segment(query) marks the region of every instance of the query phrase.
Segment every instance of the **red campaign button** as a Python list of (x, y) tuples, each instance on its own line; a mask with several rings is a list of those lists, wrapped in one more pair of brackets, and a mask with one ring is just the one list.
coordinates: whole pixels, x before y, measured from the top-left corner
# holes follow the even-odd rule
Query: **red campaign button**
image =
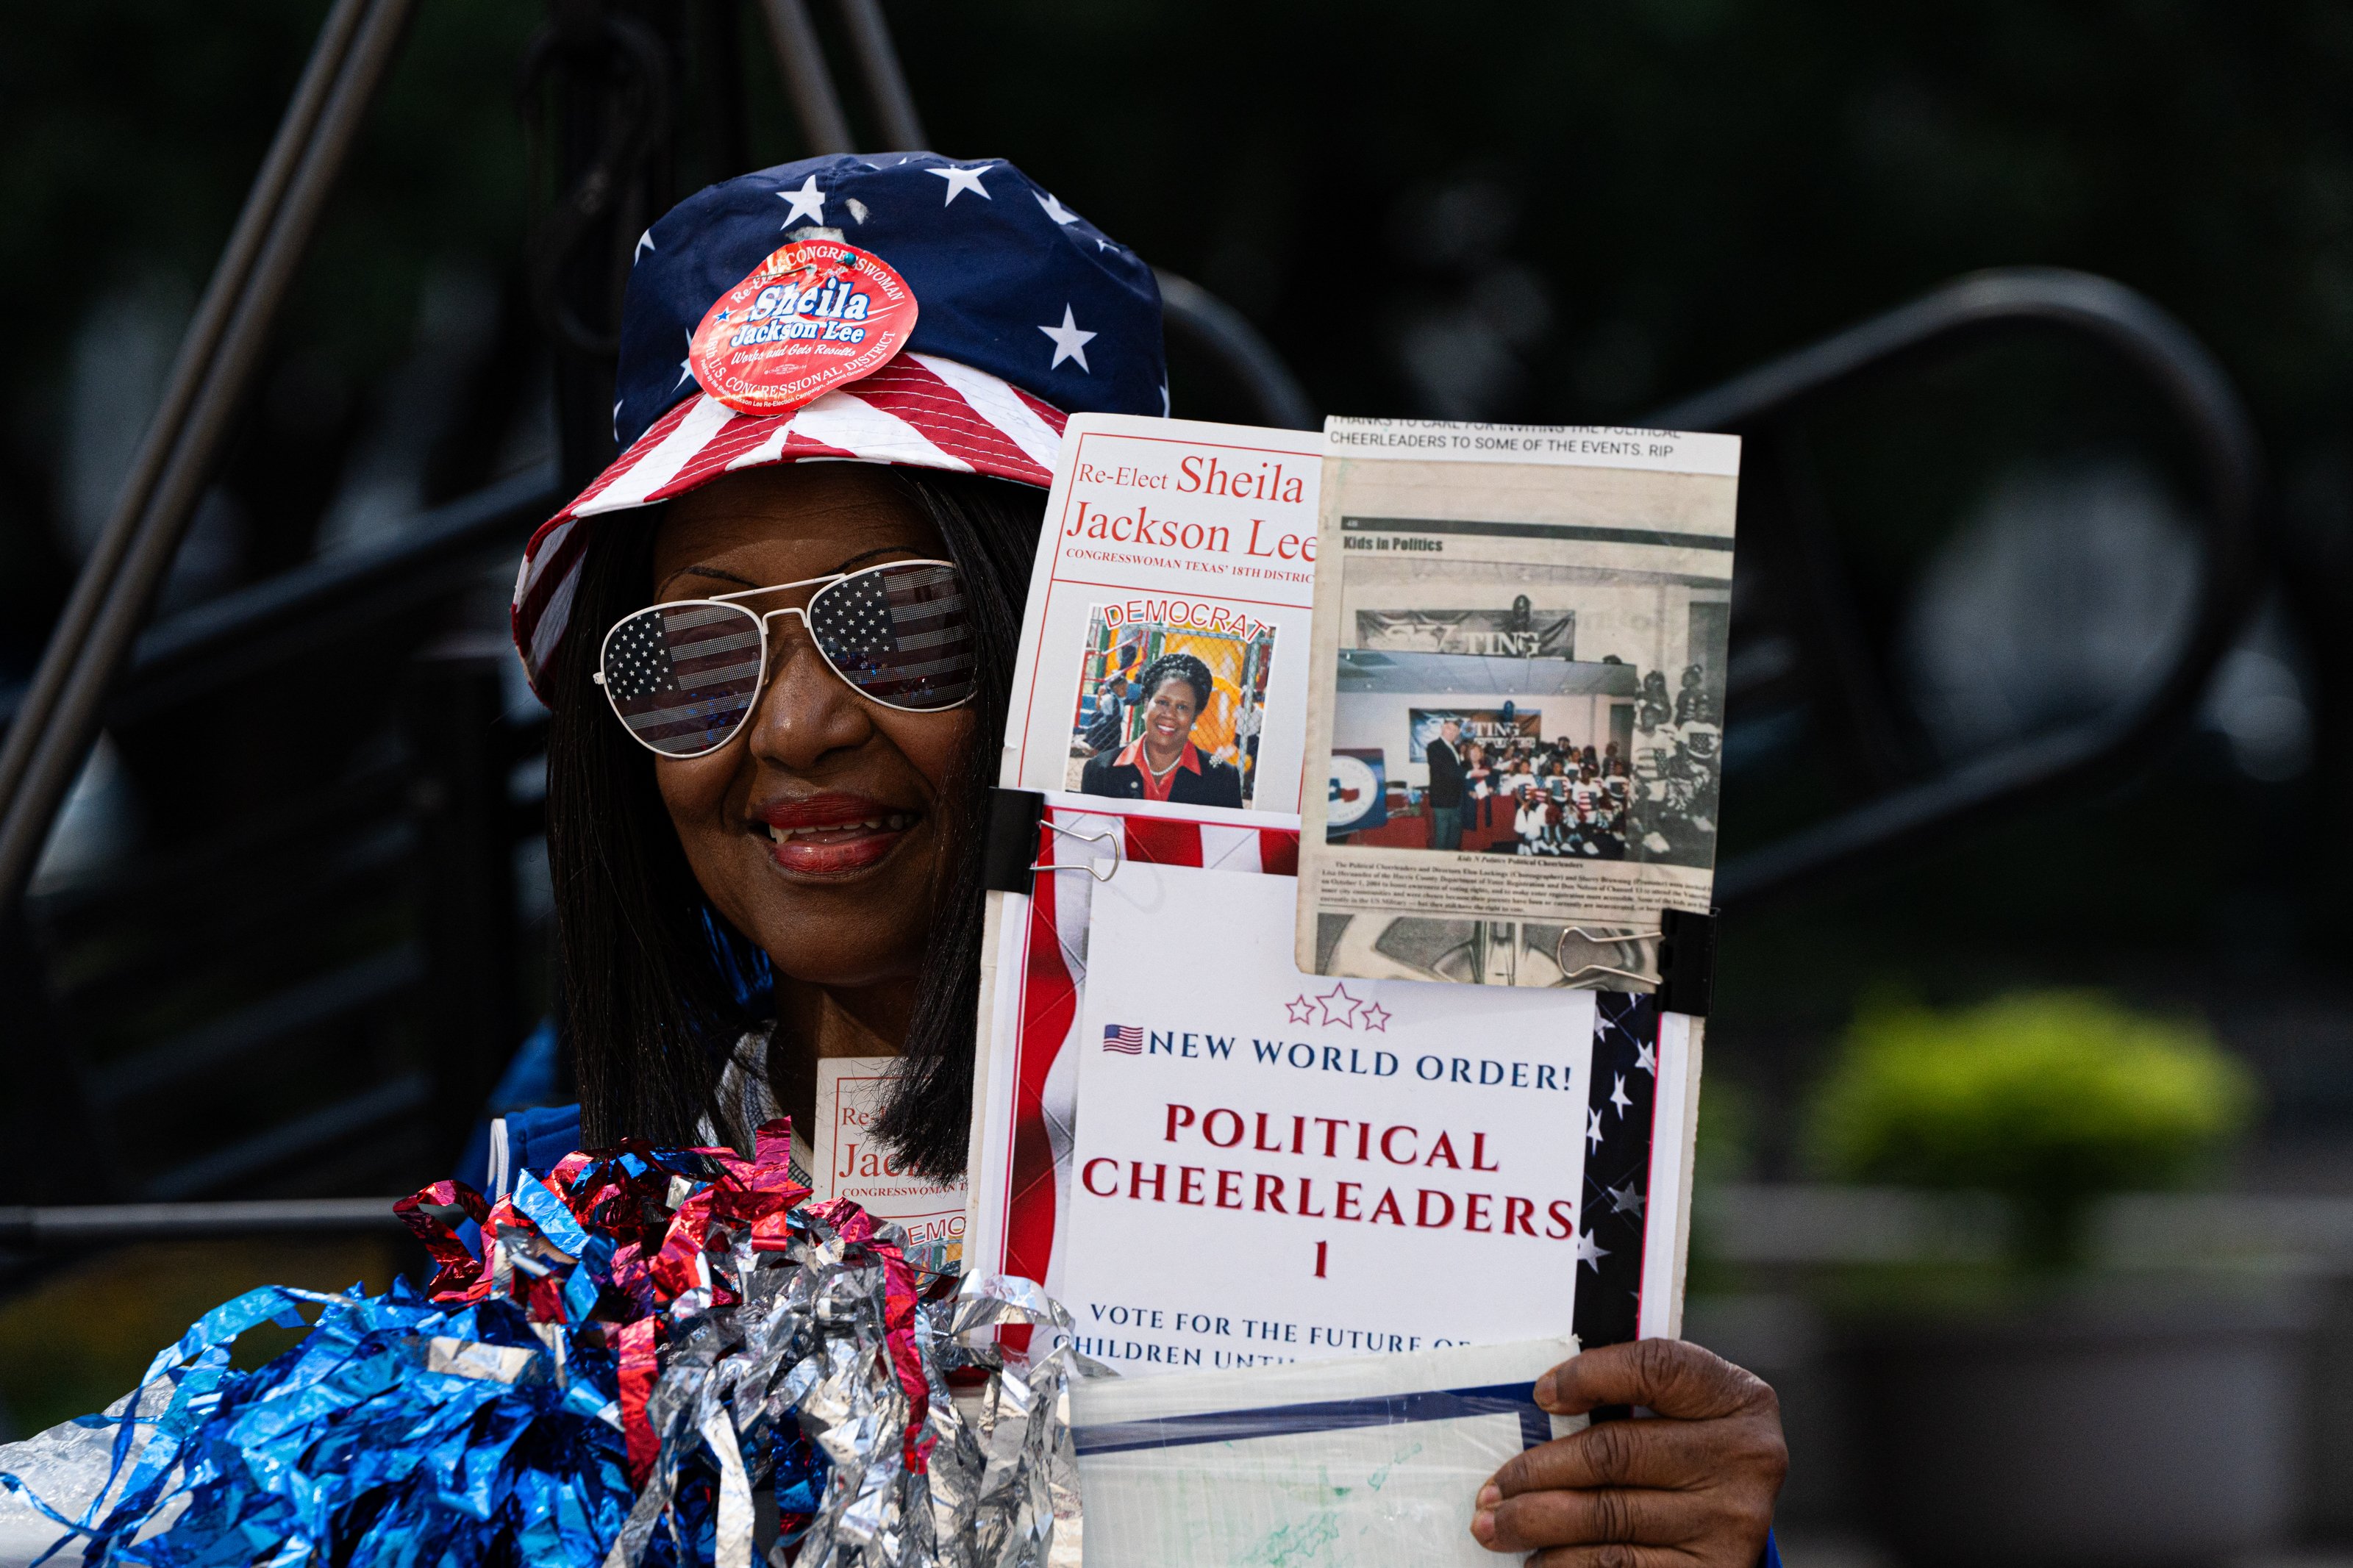
[(692, 336), (688, 357), (694, 377), (709, 395), (742, 414), (772, 415), (796, 409), (826, 392), (879, 370), (903, 348), (917, 319), (918, 303), (908, 283), (879, 257), (839, 240), (807, 239), (779, 247), (714, 303)]

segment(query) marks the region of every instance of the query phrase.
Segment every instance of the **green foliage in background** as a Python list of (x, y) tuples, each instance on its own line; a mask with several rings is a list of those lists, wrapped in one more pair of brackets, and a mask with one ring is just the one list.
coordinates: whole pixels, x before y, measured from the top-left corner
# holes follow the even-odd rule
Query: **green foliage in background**
[(2093, 1200), (2106, 1194), (2174, 1186), (2193, 1176), (2244, 1129), (2255, 1104), (2252, 1078), (2200, 1022), (2140, 1015), (2094, 992), (2045, 991), (2016, 994), (1952, 1013), (1884, 1003), (1866, 1006), (1849, 1029), (1841, 1053), (1816, 1093), (1807, 1132), (1823, 1173), (1850, 1181), (1997, 1193), (2014, 1205), (2021, 1260), (2048, 1268), (2081, 1261), (2084, 1214)]

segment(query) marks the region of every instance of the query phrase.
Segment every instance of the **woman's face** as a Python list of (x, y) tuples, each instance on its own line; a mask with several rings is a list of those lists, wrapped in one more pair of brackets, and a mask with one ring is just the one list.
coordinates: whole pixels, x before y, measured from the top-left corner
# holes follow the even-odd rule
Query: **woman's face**
[[(746, 727), (719, 751), (697, 758), (656, 760), (659, 790), (697, 880), (716, 908), (767, 953), (784, 976), (823, 987), (863, 987), (913, 974), (920, 963), (946, 844), (948, 790), (973, 742), (976, 721), (970, 708), (917, 714), (880, 707), (859, 695), (823, 662), (797, 616), (770, 620), (768, 683)], [(849, 462), (765, 468), (717, 481), (671, 503), (659, 529), (648, 602), (722, 595), (902, 560), (946, 556), (936, 529), (881, 468)], [(807, 589), (750, 600), (757, 611), (806, 604)]]
[(1199, 706), (1193, 686), (1180, 679), (1165, 679), (1145, 702), (1145, 727), (1164, 751), (1175, 748), (1189, 737)]

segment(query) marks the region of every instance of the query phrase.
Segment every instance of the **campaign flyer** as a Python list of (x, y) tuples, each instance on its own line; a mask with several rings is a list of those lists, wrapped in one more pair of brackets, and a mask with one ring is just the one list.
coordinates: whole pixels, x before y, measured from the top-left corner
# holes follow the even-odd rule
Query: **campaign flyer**
[(910, 1260), (931, 1269), (953, 1267), (960, 1258), (965, 1225), (966, 1193), (964, 1182), (945, 1184), (900, 1171), (889, 1148), (871, 1140), (868, 1132), (887, 1100), (901, 1065), (896, 1058), (819, 1058), (812, 1177), (814, 1201), (851, 1198), (877, 1220), (901, 1225), (907, 1231)]
[[(1148, 814), (1298, 810), (1323, 437), (1321, 434), (1084, 413), (1070, 419), (1054, 476), (1025, 616), (999, 782), (1010, 787), (1136, 800)], [(1181, 668), (1195, 681), (1167, 679)]]
[(1599, 984), (1636, 989), (1654, 976), (1662, 911), (1708, 909), (1716, 849), (1740, 442), (1731, 436), (1594, 427), (1548, 428), (1336, 418), (1327, 423), (1307, 746), (1317, 784), (1304, 800), (1297, 961), (1314, 973), (1526, 987)]

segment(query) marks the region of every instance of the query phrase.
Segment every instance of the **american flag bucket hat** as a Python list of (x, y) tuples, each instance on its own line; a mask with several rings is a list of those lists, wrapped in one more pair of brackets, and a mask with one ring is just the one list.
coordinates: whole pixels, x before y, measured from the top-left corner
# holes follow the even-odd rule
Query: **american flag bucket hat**
[[(1067, 416), (1085, 410), (1161, 416), (1168, 412), (1159, 292), (1149, 267), (1005, 161), (908, 153), (815, 157), (710, 185), (674, 208), (640, 237), (625, 291), (613, 426), (620, 455), (525, 546), (512, 605), (512, 635), (534, 689), (543, 696), (596, 517), (658, 503), (738, 470), (809, 459), (854, 460), (976, 473), (1047, 488)], [(912, 327), (892, 357), (792, 406), (764, 410), (715, 367), (713, 330), (733, 332), (762, 311), (754, 307), (732, 324), (725, 314), (756, 293), (766, 307), (778, 291), (758, 289), (758, 275), (780, 252), (808, 242), (912, 292)], [(803, 309), (813, 321), (848, 292), (807, 290), (797, 307), (788, 288), (779, 321)], [(741, 331), (735, 341), (780, 334)]]

